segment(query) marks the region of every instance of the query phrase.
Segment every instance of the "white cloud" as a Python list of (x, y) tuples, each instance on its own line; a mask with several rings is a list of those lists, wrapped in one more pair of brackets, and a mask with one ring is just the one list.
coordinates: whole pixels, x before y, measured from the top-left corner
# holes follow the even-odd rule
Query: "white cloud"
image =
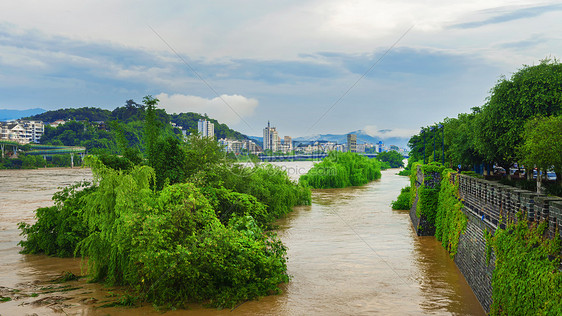
[[(443, 30), (451, 25), (468, 21), (478, 21), (499, 9), (506, 10), (516, 7), (537, 5), (535, 0), (479, 0), (460, 2), (444, 0), (415, 1), (409, 0), (358, 0), (354, 1), (322, 0), (267, 2), (255, 0), (246, 0), (243, 5), (235, 1), (198, 2), (194, 1), (171, 1), (166, 5), (155, 3), (139, 3), (132, 0), (89, 0), (79, 1), (57, 0), (42, 2), (30, 0), (0, 2), (0, 21), (26, 29), (38, 29), (45, 33), (89, 41), (107, 41), (150, 50), (168, 50), (167, 46), (148, 26), (153, 27), (176, 51), (189, 56), (217, 59), (232, 57), (237, 58), (284, 59), (295, 59), (300, 53), (313, 53), (318, 51), (367, 52), (390, 45), (410, 26), (415, 25), (414, 30), (404, 40), (404, 44), (426, 45), (434, 38), (439, 45), (448, 47), (465, 46), (467, 42), (488, 43), (472, 34), (480, 34), (478, 30)], [(514, 23), (497, 31), (500, 36), (517, 33), (525, 30)], [(533, 27), (539, 30), (556, 34), (556, 22), (551, 28)], [(541, 3), (556, 3), (552, 0)]]
[(418, 133), (420, 131), (416, 129), (392, 128), (394, 129), (381, 129), (374, 125), (366, 125), (363, 130), (369, 135), (373, 137), (387, 138), (396, 137), (404, 138), (408, 138)]
[(238, 123), (247, 117), (253, 115), (259, 103), (255, 98), (248, 98), (241, 95), (228, 95), (224, 94), (219, 97), (209, 99), (197, 96), (190, 95), (176, 94), (169, 95), (166, 93), (161, 93), (156, 96), (160, 101), (160, 107), (164, 108), (169, 113), (194, 112), (202, 114), (206, 113), (211, 118), (217, 119), (219, 122), (233, 125)]

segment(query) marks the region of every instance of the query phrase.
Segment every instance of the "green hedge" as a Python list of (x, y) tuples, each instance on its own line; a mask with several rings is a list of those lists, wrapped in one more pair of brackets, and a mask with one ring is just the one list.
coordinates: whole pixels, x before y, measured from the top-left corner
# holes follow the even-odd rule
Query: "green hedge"
[(410, 210), (412, 206), (411, 201), (411, 190), (409, 186), (404, 187), (406, 188), (401, 189), (401, 192), (396, 201), (391, 202), (391, 207), (396, 210)]

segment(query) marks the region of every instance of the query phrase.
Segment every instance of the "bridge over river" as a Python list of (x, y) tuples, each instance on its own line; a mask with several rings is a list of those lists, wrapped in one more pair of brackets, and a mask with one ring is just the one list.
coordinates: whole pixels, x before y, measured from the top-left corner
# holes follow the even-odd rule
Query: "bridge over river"
[[(283, 156), (283, 155), (278, 156), (274, 155), (262, 155), (258, 158), (263, 162), (272, 162), (279, 161), (277, 162), (286, 161), (296, 161), (317, 160), (321, 160), (327, 157), (329, 155), (326, 153), (322, 153), (318, 154), (305, 154), (287, 155)], [(360, 153), (360, 154), (369, 158), (373, 158), (377, 157), (378, 153)], [(408, 155), (403, 158), (408, 158)]]
[(82, 159), (86, 152), (86, 147), (72, 146), (53, 145), (33, 144), (34, 143), (26, 144), (21, 144), (17, 142), (4, 140), (0, 140), (0, 145), (1, 157), (4, 158), (6, 148), (11, 147), (14, 153), (17, 154), (18, 149), (24, 147), (28, 147), (30, 150), (21, 151), (27, 155), (39, 155), (44, 157), (63, 154), (71, 154), (71, 165), (74, 166), (74, 154), (78, 154)]

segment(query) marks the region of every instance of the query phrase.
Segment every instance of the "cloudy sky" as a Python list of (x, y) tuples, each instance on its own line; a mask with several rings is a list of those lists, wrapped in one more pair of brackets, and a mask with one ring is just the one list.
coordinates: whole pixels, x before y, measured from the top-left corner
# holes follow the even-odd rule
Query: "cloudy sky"
[(483, 104), (490, 89), (502, 74), (508, 76), (524, 64), (533, 65), (544, 57), (562, 57), (562, 5), (555, 1), (531, 1), (369, 0), (342, 1), (330, 0), (269, 1), (257, 0), (221, 1), (136, 1), (128, 0), (34, 1), (0, 1), (0, 109), (25, 109), (37, 107), (48, 109), (89, 106), (113, 109), (131, 98), (139, 103), (146, 94), (160, 98), (160, 105), (170, 113), (191, 111), (207, 114), (246, 134), (259, 135), (269, 119), (282, 135), (300, 136), (324, 133), (341, 133), (361, 129), (375, 135), (381, 130), (392, 129), (395, 136), (407, 136), (424, 126)]

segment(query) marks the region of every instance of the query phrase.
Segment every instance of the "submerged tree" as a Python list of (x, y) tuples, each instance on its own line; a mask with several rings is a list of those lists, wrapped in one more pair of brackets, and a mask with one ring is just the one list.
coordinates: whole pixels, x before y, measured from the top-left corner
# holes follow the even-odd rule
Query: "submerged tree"
[(377, 159), (383, 162), (388, 162), (391, 168), (399, 168), (404, 166), (404, 161), (403, 163), (404, 158), (401, 154), (394, 150), (390, 150), (392, 151), (382, 152), (377, 155)]

